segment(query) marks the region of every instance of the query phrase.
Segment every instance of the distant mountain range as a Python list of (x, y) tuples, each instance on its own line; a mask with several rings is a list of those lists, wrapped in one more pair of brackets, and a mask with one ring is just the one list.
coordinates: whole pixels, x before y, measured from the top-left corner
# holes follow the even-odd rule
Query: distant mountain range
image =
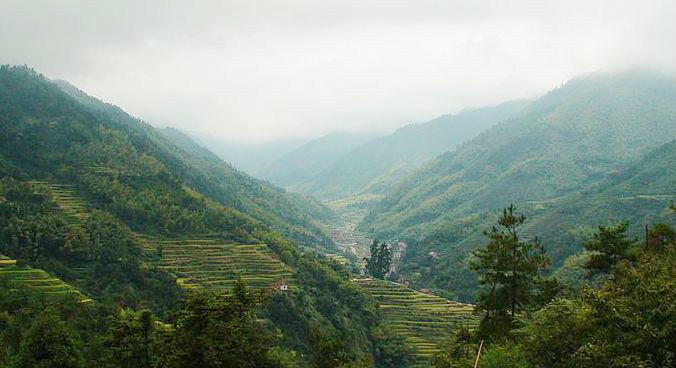
[(425, 123), (407, 125), (388, 135), (377, 137), (375, 135), (338, 133), (328, 135), (309, 142), (288, 153), (264, 169), (258, 172), (257, 176), (295, 191), (310, 194), (322, 199), (334, 199), (363, 193), (384, 194), (399, 180), (422, 163), (452, 149), (477, 135), (482, 131), (520, 111), (529, 102), (524, 100), (508, 102), (497, 106), (467, 110), (454, 115), (448, 114)]
[(257, 176), (283, 187), (295, 187), (314, 180), (318, 180), (317, 175), (321, 175), (339, 159), (347, 153), (377, 137), (377, 134), (357, 134), (341, 132), (335, 132), (311, 141), (285, 154), (280, 158), (256, 173)]
[(284, 155), (305, 144), (308, 140), (300, 139), (285, 139), (262, 143), (239, 143), (227, 141), (201, 134), (194, 134), (190, 133), (191, 137), (195, 137), (199, 144), (206, 147), (224, 161), (245, 172), (250, 175), (254, 175), (267, 167)]

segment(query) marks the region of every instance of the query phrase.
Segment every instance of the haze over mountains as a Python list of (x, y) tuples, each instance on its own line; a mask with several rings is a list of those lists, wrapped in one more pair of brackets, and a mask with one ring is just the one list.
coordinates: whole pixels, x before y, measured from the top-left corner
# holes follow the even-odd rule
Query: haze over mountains
[(56, 1), (11, 0), (0, 4), (0, 368), (636, 368), (676, 368), (676, 0), (589, 0), (257, 1)]
[(294, 187), (312, 180), (330, 167), (340, 158), (357, 147), (359, 147), (375, 138), (377, 134), (360, 134), (336, 132), (311, 141), (285, 154), (262, 169), (257, 171), (256, 175), (283, 187)]
[[(313, 162), (296, 162), (289, 158), (280, 159), (258, 175), (279, 185), (288, 187), (292, 190), (303, 192), (325, 199), (334, 199), (360, 193), (383, 194), (398, 180), (421, 163), (454, 148), (461, 143), (471, 139), (482, 131), (518, 112), (528, 104), (526, 100), (503, 103), (498, 106), (466, 110), (454, 115), (448, 114), (427, 122), (407, 125), (388, 135), (372, 139), (367, 135), (332, 135), (315, 140), (295, 150), (292, 154), (297, 160), (303, 158), (307, 160), (312, 157)], [(279, 173), (292, 174), (297, 166), (302, 164), (304, 171), (293, 180), (281, 177)], [(317, 149), (332, 151), (331, 155), (317, 155)]]
[[(642, 222), (665, 221), (666, 205), (675, 195), (667, 183), (676, 183), (672, 170), (667, 169), (676, 133), (676, 85), (673, 78), (651, 71), (636, 69), (619, 73), (598, 73), (577, 77), (534, 101), (512, 101), (497, 106), (466, 110), (457, 114), (443, 116), (426, 123), (408, 125), (389, 135), (375, 138), (347, 135), (327, 136), (299, 147), (260, 172), (259, 176), (290, 190), (309, 194), (322, 200), (337, 201), (369, 212), (358, 227), (363, 233), (382, 239), (398, 239), (410, 243), (401, 262), (400, 276), (418, 287), (430, 288), (469, 300), (477, 283), (467, 268), (467, 255), (484, 241), (482, 233), (495, 219), (496, 209), (514, 203), (530, 217), (526, 230), (542, 237), (556, 267), (579, 251), (582, 243), (596, 226), (626, 219), (634, 219), (631, 231), (638, 235)], [(641, 177), (641, 185), (616, 183), (619, 177)], [(562, 234), (554, 224), (565, 224), (568, 231)], [(641, 211), (630, 211), (630, 202), (640, 207)], [(654, 168), (649, 174), (640, 172)]]
[[(515, 203), (528, 215), (532, 225), (540, 222), (539, 215), (548, 214), (547, 229), (533, 225), (534, 234), (541, 236), (556, 265), (581, 248), (581, 243), (594, 227), (628, 216), (616, 206), (598, 207), (598, 202), (584, 196), (574, 196), (625, 170), (636, 170), (642, 168), (634, 164), (654, 150), (676, 138), (676, 81), (644, 70), (616, 74), (598, 74), (576, 78), (526, 107), (520, 114), (499, 124), (451, 152), (445, 153), (411, 174), (373, 208), (359, 228), (378, 237), (388, 238), (395, 237), (416, 244), (409, 247), (404, 259), (402, 272), (419, 284), (454, 290), (464, 297), (476, 284), (462, 275), (469, 275), (466, 256), (483, 240), (481, 232), (494, 222), (496, 209)], [(642, 186), (633, 186), (635, 192), (622, 194), (629, 200), (645, 195), (661, 198), (654, 206), (644, 206), (641, 215), (652, 221), (664, 221), (668, 202), (676, 193), (664, 187), (661, 182), (676, 182), (670, 175), (674, 171), (668, 170)], [(554, 210), (560, 204), (570, 209), (572, 198), (579, 213), (589, 213), (584, 231), (580, 232), (570, 225), (568, 235), (560, 235), (557, 224), (566, 221), (565, 210)], [(671, 158), (667, 153), (673, 144), (660, 149), (663, 155), (655, 159), (665, 165)], [(624, 172), (622, 176), (633, 176), (639, 173)], [(432, 251), (436, 254), (434, 260), (427, 254)]]
[[(226, 162), (189, 135), (173, 128), (157, 129), (85, 93), (65, 81), (50, 81), (28, 68), (3, 66), (0, 70), (0, 174), (0, 209), (15, 217), (3, 217), (8, 242), (0, 248), (0, 280), (7, 276), (24, 286), (31, 284), (20, 277), (35, 277), (38, 292), (52, 288), (78, 302), (117, 299), (119, 304), (135, 308), (146, 304), (160, 315), (180, 298), (183, 289), (228, 292), (242, 279), (255, 289), (292, 288), (293, 294), (277, 294), (260, 312), (283, 337), (277, 345), (314, 355), (316, 340), (298, 326), (312, 326), (331, 334), (350, 333), (355, 341), (350, 354), (377, 361), (382, 344), (392, 344), (392, 331), (371, 324), (375, 318), (403, 335), (397, 349), (415, 348), (416, 362), (426, 362), (440, 350), (439, 326), (420, 328), (411, 313), (422, 310), (439, 323), (452, 324), (460, 320), (477, 329), (478, 323), (469, 306), (398, 286), (395, 293), (389, 283), (358, 281), (358, 290), (350, 278), (362, 272), (359, 257), (365, 244), (343, 240), (370, 237), (398, 242), (396, 269), (387, 275), (395, 281), (452, 299), (473, 302), (480, 285), (470, 267), (472, 252), (486, 242), (484, 231), (495, 223), (500, 208), (513, 204), (528, 218), (521, 231), (525, 239), (540, 237), (553, 264), (550, 272), (571, 288), (584, 282), (581, 268), (588, 256), (581, 248), (600, 226), (630, 220), (629, 233), (638, 236), (657, 221), (676, 225), (667, 206), (676, 199), (676, 79), (643, 70), (579, 76), (534, 101), (520, 100), (443, 116), (426, 123), (411, 124), (385, 136), (339, 133), (327, 135), (289, 150), (258, 171), (258, 180)], [(376, 317), (366, 293), (392, 311)], [(453, 310), (452, 317), (438, 317), (439, 308)], [(28, 261), (33, 268), (21, 268), (15, 259)]]

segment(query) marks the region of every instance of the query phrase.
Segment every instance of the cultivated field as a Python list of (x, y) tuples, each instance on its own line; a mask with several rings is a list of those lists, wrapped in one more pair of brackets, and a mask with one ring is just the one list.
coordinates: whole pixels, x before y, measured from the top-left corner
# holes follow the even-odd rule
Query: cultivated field
[[(180, 286), (187, 288), (203, 287), (214, 290), (225, 291), (231, 288), (238, 277), (242, 278), (248, 287), (258, 289), (292, 283), (292, 270), (274, 256), (265, 244), (231, 244), (215, 237), (201, 236), (190, 239), (174, 238), (160, 238), (137, 234), (142, 243), (149, 262), (156, 262), (163, 268), (175, 275)], [(79, 226), (80, 222), (88, 216), (86, 199), (78, 192), (74, 186), (61, 184), (49, 184), (50, 188), (57, 203), (67, 215), (71, 226)], [(82, 269), (83, 274), (88, 270)]]
[(0, 282), (5, 282), (33, 290), (44, 296), (49, 300), (56, 300), (66, 296), (72, 297), (83, 302), (92, 301), (78, 290), (67, 284), (58, 278), (52, 276), (46, 272), (40, 269), (36, 269), (26, 266), (17, 266), (15, 261), (0, 254)]
[(81, 226), (81, 222), (89, 216), (86, 206), (86, 200), (80, 196), (75, 186), (64, 184), (49, 184), (50, 190), (54, 198), (54, 200), (64, 212), (66, 214), (68, 223), (70, 226), (77, 227)]
[(187, 288), (202, 287), (218, 290), (229, 290), (239, 276), (249, 288), (261, 289), (292, 282), (292, 270), (274, 256), (265, 244), (228, 244), (222, 240), (211, 238), (183, 239), (149, 238), (144, 238), (145, 250), (148, 254), (148, 258), (155, 258), (161, 267), (176, 275), (178, 284)]
[(406, 338), (406, 342), (416, 349), (416, 355), (422, 362), (430, 359), (439, 349), (439, 343), (443, 343), (454, 326), (459, 324), (475, 328), (478, 324), (478, 319), (473, 313), (473, 306), (451, 301), (435, 295), (425, 294), (408, 288), (403, 285), (376, 279), (367, 278), (353, 280), (367, 292), (376, 299), (384, 316), (385, 323), (393, 329), (397, 334)]

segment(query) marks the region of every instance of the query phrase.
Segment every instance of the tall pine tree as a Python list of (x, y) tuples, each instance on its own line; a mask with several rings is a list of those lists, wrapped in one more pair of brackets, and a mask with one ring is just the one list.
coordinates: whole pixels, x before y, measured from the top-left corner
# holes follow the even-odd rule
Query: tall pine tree
[(479, 275), (480, 283), (486, 286), (485, 290), (479, 293), (477, 308), (486, 313), (481, 325), (481, 334), (487, 338), (497, 338), (506, 336), (512, 328), (516, 314), (524, 310), (535, 302), (536, 288), (541, 272), (549, 265), (549, 260), (545, 255), (540, 241), (537, 237), (532, 241), (522, 241), (516, 229), (525, 222), (525, 216), (515, 213), (515, 207), (511, 205), (504, 209), (502, 215), (498, 221), (498, 226), (485, 233), (489, 240), (487, 245), (473, 253), (475, 258), (471, 264), (471, 269)]

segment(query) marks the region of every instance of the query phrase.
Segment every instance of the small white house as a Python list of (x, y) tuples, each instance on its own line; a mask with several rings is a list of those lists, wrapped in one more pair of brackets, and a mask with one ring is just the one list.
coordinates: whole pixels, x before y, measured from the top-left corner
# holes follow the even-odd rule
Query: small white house
[(289, 284), (281, 284), (278, 286), (278, 290), (283, 291), (287, 291), (289, 290), (288, 285)]

